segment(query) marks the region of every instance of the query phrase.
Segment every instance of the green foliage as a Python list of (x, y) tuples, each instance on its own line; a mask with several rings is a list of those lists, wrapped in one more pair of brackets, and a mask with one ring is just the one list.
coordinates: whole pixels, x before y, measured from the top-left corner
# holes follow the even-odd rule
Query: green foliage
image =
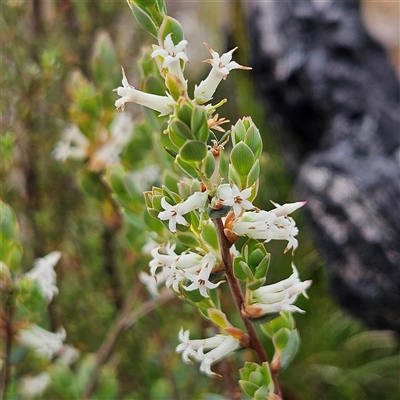
[(0, 254), (0, 259), (5, 265), (2, 269), (9, 268), (11, 273), (15, 275), (18, 272), (22, 255), (22, 248), (19, 239), (19, 226), (15, 214), (11, 208), (0, 200), (0, 247), (1, 245)]
[(269, 364), (265, 362), (261, 365), (251, 362), (246, 362), (243, 368), (240, 369), (240, 373), (241, 379), (238, 381), (242, 389), (247, 395), (253, 399), (259, 400), (268, 398), (268, 394), (274, 393), (274, 384), (271, 376)]
[(242, 256), (235, 257), (234, 262), (234, 273), (237, 279), (247, 281), (249, 289), (254, 290), (264, 284), (270, 262), (270, 255), (266, 250), (263, 244), (255, 240), (250, 239), (244, 244), (242, 250)]
[[(64, 325), (68, 334), (67, 341), (81, 350), (82, 359), (69, 368), (56, 362), (51, 364), (52, 386), (40, 398), (80, 398), (94, 361), (86, 354), (98, 351), (118, 312), (113, 299), (112, 279), (106, 268), (111, 258), (118, 265), (124, 298), (131, 287), (135, 288), (137, 296), (135, 307), (148, 299), (136, 277), (136, 271), (146, 269), (149, 258), (135, 251), (145, 243), (143, 232), (147, 227), (164, 241), (170, 240), (158, 218), (151, 218), (143, 206), (137, 178), (131, 171), (158, 161), (168, 172), (149, 184), (164, 185), (174, 192), (172, 196), (162, 188), (154, 191), (154, 198), (146, 199), (154, 217), (161, 211), (160, 201), (164, 195), (173, 204), (199, 190), (199, 180), (181, 181), (177, 176), (182, 169), (196, 179), (199, 173), (210, 179), (216, 167), (214, 158), (208, 153), (195, 165), (182, 159), (169, 134), (161, 136), (163, 143), (153, 150), (148, 150), (162, 130), (167, 129), (167, 118), (157, 118), (152, 110), (143, 110), (148, 125), (138, 124), (132, 141), (121, 156), (122, 165), (106, 169), (106, 187), (101, 183), (99, 171), (88, 171), (88, 162), (60, 164), (53, 159), (52, 153), (62, 128), (73, 121), (97, 149), (99, 133), (107, 133), (115, 115), (114, 104), (117, 95), (110, 91), (121, 84), (119, 64), (133, 65), (133, 58), (139, 53), (140, 31), (134, 34), (124, 18), (126, 5), (118, 2), (72, 2), (71, 11), (62, 10), (57, 2), (51, 8), (51, 18), (42, 19), (42, 32), (27, 28), (26, 20), (37, 22), (29, 8), (6, 2), (2, 9), (2, 116), (1, 158), (2, 162), (2, 198), (14, 208), (15, 214), (2, 202), (0, 279), (2, 294), (9, 290), (11, 279), (30, 268), (34, 259), (56, 249), (63, 250), (63, 259), (57, 271), (60, 293), (48, 314), (42, 311), (45, 304), (36, 283), (21, 279), (16, 317), (21, 318), (30, 315), (32, 322), (41, 319), (50, 326)], [(304, 341), (290, 367), (280, 373), (280, 380), (295, 390), (297, 397), (307, 399), (398, 399), (398, 340), (392, 332), (370, 331), (342, 312), (329, 299), (320, 262), (305, 233), (301, 235), (304, 245), (296, 254), (300, 270), (314, 279), (310, 302), (303, 307), (307, 312), (306, 318), (298, 317), (296, 321)], [(199, 376), (197, 369), (185, 367), (175, 352), (177, 326), (191, 325), (195, 334), (204, 337), (204, 323), (187, 304), (172, 302), (145, 316), (118, 338), (110, 365), (116, 365), (102, 368), (98, 389), (92, 398), (104, 399), (121, 398), (132, 399), (181, 397), (223, 399), (221, 381)], [(290, 199), (291, 186), (274, 138), (275, 132), (268, 132), (264, 124), (265, 112), (253, 98), (253, 90), (245, 80), (234, 75), (237, 83), (230, 85), (232, 100), (226, 114), (236, 115), (251, 112), (268, 144), (268, 154), (261, 154), (257, 129), (248, 118), (235, 125), (232, 136), (233, 146), (244, 143), (251, 151), (255, 161), (248, 171), (249, 163), (234, 155), (238, 171), (248, 170), (245, 179), (235, 168), (230, 171), (230, 178), (248, 188), (261, 178), (259, 207), (270, 199)], [(237, 278), (258, 283), (267, 275), (272, 280), (282, 272), (268, 269), (270, 258), (264, 247), (250, 251), (234, 264)], [(197, 140), (212, 145), (209, 139), (219, 139), (208, 130), (205, 108), (182, 101), (177, 117), (192, 133), (184, 140)], [(11, 355), (14, 373), (9, 387), (8, 398), (20, 398), (17, 381), (24, 375), (42, 371), (45, 363), (32, 357), (23, 346), (15, 346)], [(291, 361), (292, 350), (285, 354), (294, 331), (294, 319), (284, 313), (261, 327), (274, 341), (281, 358)], [(156, 37), (166, 14), (164, 1), (130, 1), (141, 22)], [(164, 96), (165, 87), (155, 61), (142, 61), (143, 71), (129, 71), (147, 80), (139, 87)], [(242, 378), (250, 395), (266, 397), (268, 374), (258, 365)], [(206, 222), (199, 239), (186, 232), (178, 232), (179, 249), (198, 245), (200, 240), (214, 249), (219, 248), (214, 229)], [(104, 225), (109, 223), (110, 187), (114, 193), (115, 211), (122, 209), (124, 230), (116, 229), (110, 245)], [(186, 293), (207, 317), (209, 308), (220, 309), (218, 290), (210, 290), (210, 299), (205, 299), (196, 291)], [(171, 19), (164, 24), (161, 40), (171, 31), (174, 43), (184, 37)], [(218, 14), (213, 3), (206, 19), (206, 28), (215, 29)], [(218, 170), (223, 178), (228, 181), (227, 159), (222, 156)], [(231, 206), (218, 211), (210, 210), (210, 217), (216, 218), (227, 215)], [(270, 261), (273, 266), (286, 265), (287, 256), (277, 256)], [(198, 218), (191, 213), (190, 219), (200, 225)], [(222, 306), (233, 307), (230, 301), (224, 301)], [(169, 147), (172, 158), (161, 146)], [(6, 296), (1, 295), (2, 305), (6, 304)], [(21, 225), (20, 234), (15, 213)], [(135, 43), (127, 40), (135, 36)], [(246, 352), (246, 360), (253, 356)], [(268, 251), (275, 249), (269, 244)]]

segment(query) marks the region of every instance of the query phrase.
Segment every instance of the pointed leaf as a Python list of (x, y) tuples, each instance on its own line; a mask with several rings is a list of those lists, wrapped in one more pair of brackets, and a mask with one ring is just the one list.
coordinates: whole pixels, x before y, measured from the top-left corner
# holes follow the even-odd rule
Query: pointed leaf
[(247, 176), (252, 168), (255, 162), (254, 156), (250, 148), (244, 143), (240, 141), (233, 149), (230, 156), (232, 164), (239, 175), (248, 177)]
[(207, 148), (206, 144), (200, 141), (195, 140), (191, 140), (186, 142), (183, 146), (180, 151), (180, 155), (183, 160), (189, 162), (197, 162), (203, 160), (207, 154)]

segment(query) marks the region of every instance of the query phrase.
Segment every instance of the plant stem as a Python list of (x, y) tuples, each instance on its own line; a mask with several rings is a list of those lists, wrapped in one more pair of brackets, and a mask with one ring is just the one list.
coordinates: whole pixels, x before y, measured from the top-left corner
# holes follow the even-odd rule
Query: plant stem
[(97, 379), (102, 365), (105, 363), (121, 331), (127, 329), (143, 316), (147, 314), (160, 305), (170, 300), (175, 297), (174, 292), (167, 290), (162, 292), (161, 296), (155, 299), (147, 300), (132, 311), (132, 308), (137, 298), (137, 289), (133, 288), (126, 300), (124, 305), (107, 335), (96, 356), (96, 362), (88, 383), (83, 394), (82, 399), (89, 399), (93, 394), (96, 388)]
[[(242, 313), (242, 306), (244, 303), (244, 296), (239, 281), (234, 277), (233, 270), (232, 260), (230, 252), (230, 248), (232, 245), (226, 237), (224, 233), (224, 226), (221, 218), (213, 219), (214, 226), (215, 225), (221, 253), (222, 260), (225, 266), (225, 274), (233, 297), (238, 310), (248, 334), (249, 335), (250, 343), (249, 347), (255, 351), (261, 363), (265, 362), (269, 362), (267, 355), (253, 325)], [(283, 400), (282, 394), (277, 377), (277, 375), (270, 367), (271, 376), (275, 386), (276, 394)]]
[(104, 269), (108, 276), (110, 284), (112, 300), (113, 300), (114, 306), (117, 311), (121, 310), (123, 306), (123, 287), (120, 276), (120, 272), (115, 262), (115, 244), (114, 242), (115, 230), (111, 227), (104, 223), (104, 230), (102, 236), (103, 247), (104, 255)]
[[(13, 336), (13, 325), (12, 323), (14, 311), (14, 306), (7, 304), (4, 311), (1, 316), (3, 329), (4, 329), (3, 334), (5, 335), (3, 353), (3, 367), (1, 373), (1, 388), (0, 399), (5, 400), (7, 396), (7, 392), (10, 378), (10, 359), (11, 351)], [(9, 296), (7, 303), (9, 303), (11, 299), (12, 295)]]

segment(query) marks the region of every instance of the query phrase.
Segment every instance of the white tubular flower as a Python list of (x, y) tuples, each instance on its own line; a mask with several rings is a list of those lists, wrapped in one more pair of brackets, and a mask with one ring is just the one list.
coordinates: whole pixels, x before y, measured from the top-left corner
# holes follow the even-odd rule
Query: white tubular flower
[(161, 173), (159, 165), (153, 164), (154, 165), (149, 165), (143, 168), (135, 170), (136, 171), (129, 172), (128, 176), (131, 178), (138, 190), (138, 191), (143, 192), (151, 189), (154, 184), (160, 180)]
[(170, 114), (173, 110), (176, 103), (171, 97), (167, 96), (161, 96), (147, 93), (137, 90), (131, 85), (129, 83), (126, 77), (124, 69), (122, 68), (123, 79), (122, 80), (122, 86), (121, 86), (114, 90), (121, 98), (115, 101), (115, 106), (119, 112), (125, 110), (125, 102), (133, 102), (138, 104), (152, 109), (159, 112), (161, 116)]
[(133, 132), (133, 122), (131, 118), (128, 114), (117, 114), (110, 126), (110, 136), (103, 146), (94, 152), (90, 159), (90, 163), (93, 170), (100, 170), (110, 165), (117, 164), (120, 160), (120, 155), (124, 148), (130, 142)]
[(66, 337), (66, 333), (63, 328), (56, 333), (50, 332), (36, 325), (31, 325), (29, 329), (23, 329), (18, 332), (18, 336), (21, 344), (25, 346), (33, 349), (37, 354), (46, 358), (50, 360), (53, 356), (59, 353), (63, 346), (63, 342)]
[(162, 271), (154, 275), (150, 275), (144, 272), (140, 272), (139, 275), (139, 279), (145, 286), (147, 290), (151, 297), (156, 298), (158, 298), (160, 295), (159, 291), (159, 287), (165, 283), (166, 281), (166, 275), (164, 271)]
[(68, 345), (64, 345), (61, 349), (59, 353), (56, 362), (63, 365), (68, 366), (74, 363), (79, 359), (80, 355), (80, 354), (79, 350), (72, 346)]
[(188, 197), (185, 201), (181, 204), (180, 209), (181, 214), (183, 215), (189, 212), (193, 211), (197, 209), (204, 210), (205, 208), (205, 204), (208, 197), (208, 191), (204, 191), (206, 192), (196, 192)]
[(184, 270), (182, 270), (176, 267), (176, 265), (172, 265), (171, 267), (168, 267), (164, 269), (165, 274), (166, 278), (166, 282), (165, 283), (166, 287), (171, 288), (177, 293), (181, 292), (179, 287), (180, 283), (186, 279), (185, 273)]
[(212, 254), (206, 254), (203, 258), (201, 262), (201, 271), (197, 274), (190, 272), (185, 273), (186, 278), (192, 281), (191, 285), (183, 287), (189, 291), (198, 289), (203, 297), (209, 297), (206, 289), (213, 289), (219, 286), (223, 282), (212, 283), (209, 279), (211, 273), (217, 262), (216, 257)]
[(222, 200), (224, 205), (231, 206), (233, 207), (233, 210), (236, 217), (239, 217), (243, 210), (249, 210), (254, 208), (251, 202), (247, 200), (251, 194), (251, 188), (247, 188), (242, 191), (240, 191), (237, 185), (233, 184), (232, 187), (228, 184), (224, 184), (219, 186), (217, 192), (217, 196)]
[(276, 207), (274, 210), (270, 210), (278, 217), (282, 216), (286, 216), (290, 214), (296, 210), (302, 207), (306, 204), (306, 201), (291, 203), (287, 203), (283, 205), (280, 205), (271, 201), (271, 203)]
[(252, 68), (242, 66), (235, 62), (231, 61), (233, 52), (237, 49), (235, 48), (221, 56), (206, 44), (205, 44), (214, 59), (204, 60), (212, 65), (212, 69), (207, 78), (200, 83), (199, 86), (195, 85), (194, 95), (195, 99), (198, 104), (202, 104), (211, 100), (218, 86), (222, 79), (226, 79), (227, 76), (232, 69), (239, 69), (248, 70)]
[[(151, 275), (155, 276), (157, 269), (170, 266), (176, 261), (179, 256), (174, 252), (176, 244), (167, 243), (167, 246), (158, 246), (151, 251), (151, 253), (153, 260), (149, 263)], [(160, 250), (163, 250), (164, 253), (160, 253)]]
[(246, 236), (250, 238), (263, 240), (267, 242), (273, 238), (273, 232), (277, 228), (273, 225), (276, 218), (274, 213), (262, 210), (259, 212), (247, 212), (243, 213), (241, 217), (233, 224), (232, 230), (236, 235), (241, 236)]
[(43, 393), (51, 383), (51, 377), (47, 372), (43, 372), (33, 377), (29, 376), (25, 376), (20, 380), (19, 387), (19, 392), (21, 396), (25, 399), (37, 398), (43, 394)]
[(79, 129), (76, 125), (73, 125), (63, 131), (61, 141), (57, 143), (57, 144), (53, 152), (54, 157), (59, 161), (65, 162), (68, 158), (79, 159), (83, 159), (87, 157), (90, 143), (86, 137)]
[(164, 43), (164, 48), (162, 48), (154, 45), (155, 49), (150, 56), (153, 58), (159, 56), (163, 59), (162, 66), (162, 70), (168, 69), (168, 72), (174, 75), (180, 79), (182, 83), (186, 86), (186, 82), (183, 75), (183, 68), (181, 68), (181, 64), (180, 60), (184, 60), (184, 65), (188, 60), (187, 56), (184, 50), (189, 41), (183, 40), (176, 45), (172, 41), (171, 33), (166, 36)]
[(285, 214), (285, 213), (293, 211), (305, 204), (303, 201), (298, 203), (286, 204), (277, 208), (279, 216), (275, 215), (275, 210), (269, 211), (262, 210), (258, 212), (244, 212), (239, 219), (233, 223), (232, 230), (237, 236), (246, 236), (253, 239), (263, 240), (266, 242), (273, 240), (287, 240), (288, 242), (284, 252), (286, 252), (291, 249), (295, 250), (298, 246), (298, 242), (295, 237), (299, 232), (294, 220)]
[(169, 230), (174, 233), (176, 232), (176, 224), (179, 224), (187, 226), (189, 225), (183, 216), (184, 215), (196, 209), (203, 208), (206, 200), (208, 196), (208, 192), (197, 192), (192, 195), (188, 197), (185, 201), (174, 206), (170, 205), (165, 199), (165, 197), (161, 199), (161, 204), (165, 211), (163, 211), (158, 214), (158, 218), (161, 220), (169, 220)]
[(43, 295), (49, 303), (53, 299), (54, 295), (58, 294), (58, 289), (56, 285), (56, 274), (54, 268), (61, 256), (61, 252), (55, 251), (42, 258), (35, 260), (33, 269), (24, 275), (29, 279), (37, 281), (41, 289)]
[(182, 202), (174, 206), (170, 205), (165, 199), (164, 196), (161, 200), (161, 204), (165, 211), (163, 211), (158, 214), (158, 218), (161, 220), (169, 220), (169, 229), (172, 233), (176, 233), (176, 225), (179, 224), (186, 226), (189, 225), (183, 216), (179, 209), (182, 204)]
[[(240, 347), (240, 340), (231, 336), (219, 334), (213, 337), (201, 340), (189, 340), (189, 330), (185, 331), (182, 328), (179, 333), (179, 341), (181, 342), (176, 348), (176, 353), (182, 353), (182, 358), (185, 363), (190, 363), (192, 358), (201, 363), (200, 367), (200, 371), (210, 376), (216, 376), (217, 374), (211, 371), (211, 366), (229, 355)], [(203, 352), (206, 350), (211, 350), (206, 353)]]
[(300, 281), (298, 272), (294, 264), (292, 263), (293, 274), (290, 277), (274, 284), (264, 286), (253, 291), (249, 290), (249, 300), (243, 310), (244, 314), (250, 317), (257, 318), (261, 317), (266, 314), (275, 313), (282, 311), (299, 312), (303, 313), (304, 311), (292, 304), (294, 304), (300, 294), (302, 294), (307, 298), (306, 290), (310, 287), (312, 280), (303, 281), (305, 282)]
[(275, 228), (271, 239), (278, 240), (287, 240), (288, 242), (284, 252), (286, 253), (288, 250), (293, 249), (293, 252), (298, 246), (298, 242), (295, 237), (299, 231), (295, 224), (295, 221), (290, 217), (277, 217), (274, 222)]

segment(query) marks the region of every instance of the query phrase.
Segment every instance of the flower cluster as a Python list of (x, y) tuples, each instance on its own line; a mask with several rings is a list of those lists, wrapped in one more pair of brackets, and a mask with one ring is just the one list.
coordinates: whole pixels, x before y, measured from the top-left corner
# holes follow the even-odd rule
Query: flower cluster
[(305, 312), (293, 304), (301, 293), (306, 297), (307, 297), (306, 291), (310, 286), (312, 282), (308, 280), (304, 282), (300, 281), (298, 272), (294, 264), (292, 264), (293, 273), (290, 277), (274, 284), (263, 286), (255, 290), (249, 290), (246, 303), (243, 307), (242, 313), (248, 317), (255, 318), (259, 318), (267, 314), (272, 314), (284, 311), (299, 312)]
[(75, 159), (80, 160), (89, 159), (89, 166), (91, 170), (97, 171), (102, 170), (107, 166), (115, 164), (119, 162), (121, 153), (127, 144), (131, 139), (134, 125), (128, 114), (117, 114), (111, 123), (109, 128), (109, 132), (103, 131), (98, 135), (97, 142), (92, 144), (88, 138), (82, 133), (76, 125), (72, 125), (64, 131), (61, 141), (57, 144), (54, 150), (54, 156), (57, 160), (65, 162), (68, 159)]
[(54, 295), (58, 295), (58, 289), (56, 285), (56, 274), (54, 268), (61, 256), (60, 252), (55, 251), (42, 258), (35, 260), (34, 264), (34, 268), (25, 274), (24, 277), (31, 280), (35, 281), (39, 284), (43, 297), (49, 302), (53, 299)]
[[(285, 252), (298, 248), (298, 228), (290, 214), (305, 205), (305, 201), (281, 205), (274, 203), (275, 208), (269, 211), (259, 209), (253, 203), (258, 191), (262, 148), (261, 134), (249, 116), (241, 119), (227, 132), (220, 126), (229, 121), (214, 113), (226, 100), (215, 105), (209, 104), (222, 80), (234, 69), (250, 70), (231, 59), (236, 48), (221, 55), (206, 45), (212, 59), (204, 60), (212, 66), (209, 75), (194, 87), (193, 97), (189, 95), (184, 70), (189, 61), (185, 51), (188, 43), (178, 22), (166, 16), (157, 33), (158, 45), (154, 45), (151, 56), (156, 62), (159, 74), (153, 69), (152, 78), (165, 81), (165, 95), (148, 93), (135, 89), (128, 81), (122, 68), (122, 85), (115, 90), (120, 97), (114, 102), (118, 111), (123, 111), (127, 102), (133, 102), (156, 111), (159, 116), (166, 116), (167, 124), (162, 126), (167, 137), (163, 146), (172, 159), (172, 174), (166, 173), (162, 185), (144, 193), (148, 214), (159, 221), (151, 239), (144, 247), (151, 257), (149, 264), (150, 274), (140, 273), (140, 279), (153, 297), (158, 296), (159, 286), (164, 285), (197, 306), (203, 315), (217, 325), (222, 333), (206, 339), (190, 340), (188, 331), (180, 330), (176, 353), (182, 353), (183, 362), (200, 362), (200, 371), (210, 376), (217, 375), (211, 370), (211, 366), (240, 348), (253, 346), (257, 338), (248, 336), (231, 325), (221, 309), (218, 287), (224, 282), (225, 275), (250, 336), (249, 322), (266, 316), (273, 318), (284, 312), (303, 312), (293, 304), (301, 293), (305, 296), (311, 281), (302, 282), (294, 265), (292, 276), (272, 285), (265, 285), (270, 256), (263, 245), (272, 240), (287, 240)], [(233, 144), (228, 158), (223, 152), (229, 140)], [(298, 338), (293, 325), (287, 328), (294, 341)], [(176, 171), (182, 171), (187, 178), (180, 180), (176, 177)], [(219, 140), (213, 131), (223, 132)], [(296, 345), (289, 351), (296, 351)], [(247, 238), (238, 242), (239, 237)], [(234, 246), (237, 241), (239, 250)]]
[[(240, 65), (232, 60), (232, 53), (237, 49), (235, 48), (221, 56), (207, 45), (206, 46), (213, 58), (205, 61), (211, 64), (212, 68), (207, 78), (198, 85), (195, 86), (194, 95), (194, 99), (198, 104), (202, 104), (211, 100), (217, 88), (221, 81), (226, 79), (230, 71), (234, 69), (250, 70), (251, 68)], [(159, 112), (161, 116), (171, 114), (174, 110), (177, 103), (167, 91), (166, 96), (162, 96), (146, 93), (135, 89), (127, 80), (124, 69), (122, 68), (123, 79), (122, 80), (122, 85), (115, 90), (121, 98), (116, 100), (115, 105), (118, 111), (124, 111), (125, 107), (125, 103), (130, 102), (136, 103)], [(179, 82), (182, 86), (185, 93), (187, 88), (187, 83), (183, 75), (184, 66), (189, 61), (184, 50), (188, 42), (184, 39), (175, 45), (172, 40), (171, 34), (168, 34), (164, 41), (163, 46), (154, 46), (152, 57), (160, 60), (161, 72), (164, 76), (168, 73), (178, 78)]]
[(63, 347), (63, 342), (66, 337), (66, 333), (64, 329), (60, 329), (58, 332), (54, 333), (46, 330), (42, 328), (37, 325), (32, 325), (28, 328), (19, 330), (18, 335), (19, 340), (21, 344), (27, 347), (31, 348), (39, 355), (48, 359), (52, 359), (55, 355), (59, 354)]
[(238, 236), (246, 236), (253, 239), (259, 239), (268, 242), (272, 240), (287, 240), (288, 243), (285, 252), (291, 249), (295, 250), (298, 246), (298, 242), (295, 236), (297, 236), (298, 232), (295, 222), (288, 214), (305, 205), (305, 202), (298, 202), (294, 203), (291, 203), (280, 206), (276, 204), (276, 208), (274, 210), (270, 211), (261, 210), (257, 212), (244, 212), (241, 216), (230, 223), (230, 228), (233, 233)]
[[(149, 291), (154, 296), (158, 295), (157, 285), (164, 283), (168, 288), (172, 288), (176, 292), (181, 292), (180, 285), (187, 291), (198, 290), (203, 297), (208, 297), (207, 289), (214, 289), (219, 286), (222, 282), (214, 283), (210, 280), (210, 276), (218, 267), (217, 257), (216, 254), (210, 253), (203, 255), (188, 251), (180, 255), (175, 253), (175, 245), (166, 244), (166, 246), (156, 247), (151, 253), (153, 258), (150, 264), (151, 277), (143, 272), (140, 276), (141, 280), (147, 287)], [(158, 268), (161, 268), (161, 272), (157, 273)], [(185, 285), (186, 281), (191, 283)]]
[(180, 343), (176, 348), (176, 353), (182, 353), (182, 358), (184, 362), (191, 363), (192, 359), (200, 363), (200, 371), (209, 376), (217, 376), (217, 374), (210, 369), (212, 365), (227, 357), (227, 356), (241, 347), (241, 342), (239, 338), (236, 338), (230, 335), (225, 335), (219, 334), (209, 338), (194, 340), (189, 339), (190, 331), (181, 329), (178, 336)]

